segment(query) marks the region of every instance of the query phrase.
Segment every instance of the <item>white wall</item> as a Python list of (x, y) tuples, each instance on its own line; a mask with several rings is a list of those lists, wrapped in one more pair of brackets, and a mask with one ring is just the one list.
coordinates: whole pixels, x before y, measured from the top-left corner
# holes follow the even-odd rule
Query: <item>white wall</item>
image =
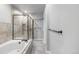
[[(48, 50), (49, 50), (53, 53), (79, 53), (79, 45), (78, 47), (79, 43), (79, 5), (47, 5), (46, 8), (45, 12), (46, 11), (45, 13), (47, 13), (47, 16), (46, 14), (44, 15), (46, 18), (44, 20), (49, 22), (45, 24), (48, 24), (48, 28), (50, 28), (54, 30), (63, 30), (63, 34), (61, 35), (62, 34), (57, 34), (53, 32), (49, 31), (48, 32), (47, 34), (50, 35), (46, 38), (45, 34), (46, 35), (45, 33), (44, 38), (45, 38), (44, 41), (47, 41)], [(47, 32), (47, 28), (46, 27), (44, 28), (45, 32)]]
[(0, 4), (0, 22), (11, 23), (12, 16), (11, 11), (11, 6), (6, 4)]

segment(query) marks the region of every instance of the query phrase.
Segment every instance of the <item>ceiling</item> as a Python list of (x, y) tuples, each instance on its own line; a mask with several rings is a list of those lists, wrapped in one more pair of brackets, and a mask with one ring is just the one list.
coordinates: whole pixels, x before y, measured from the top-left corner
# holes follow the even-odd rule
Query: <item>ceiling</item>
[(42, 21), (44, 12), (45, 6), (45, 4), (12, 4), (11, 6), (15, 9), (20, 11), (21, 12), (27, 11), (28, 13), (32, 15), (33, 19), (41, 19)]

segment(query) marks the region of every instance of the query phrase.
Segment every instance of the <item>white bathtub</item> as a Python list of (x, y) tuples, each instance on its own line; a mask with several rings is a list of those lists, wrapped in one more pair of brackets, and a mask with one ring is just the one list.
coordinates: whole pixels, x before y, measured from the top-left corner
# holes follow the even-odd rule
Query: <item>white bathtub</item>
[[(0, 45), (0, 54), (23, 54), (27, 53), (25, 54), (30, 53), (27, 51), (31, 50), (32, 44), (32, 40), (31, 39), (26, 42), (25, 41), (21, 42), (21, 44), (18, 43), (22, 40), (11, 40), (5, 43)], [(29, 48), (30, 48), (30, 49), (29, 50)]]

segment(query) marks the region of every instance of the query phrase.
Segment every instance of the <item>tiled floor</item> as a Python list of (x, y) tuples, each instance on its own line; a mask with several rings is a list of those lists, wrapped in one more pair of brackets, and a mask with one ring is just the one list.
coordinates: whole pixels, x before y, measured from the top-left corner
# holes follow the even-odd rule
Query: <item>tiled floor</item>
[(44, 45), (42, 41), (43, 40), (34, 40), (33, 43), (32, 54), (45, 54), (45, 50)]

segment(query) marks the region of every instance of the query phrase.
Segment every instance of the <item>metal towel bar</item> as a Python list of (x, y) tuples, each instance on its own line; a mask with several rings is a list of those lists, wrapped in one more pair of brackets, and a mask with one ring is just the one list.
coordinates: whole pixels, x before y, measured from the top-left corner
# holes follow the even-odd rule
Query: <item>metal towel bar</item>
[(58, 33), (62, 34), (62, 30), (58, 31), (56, 30), (48, 29), (48, 30)]

